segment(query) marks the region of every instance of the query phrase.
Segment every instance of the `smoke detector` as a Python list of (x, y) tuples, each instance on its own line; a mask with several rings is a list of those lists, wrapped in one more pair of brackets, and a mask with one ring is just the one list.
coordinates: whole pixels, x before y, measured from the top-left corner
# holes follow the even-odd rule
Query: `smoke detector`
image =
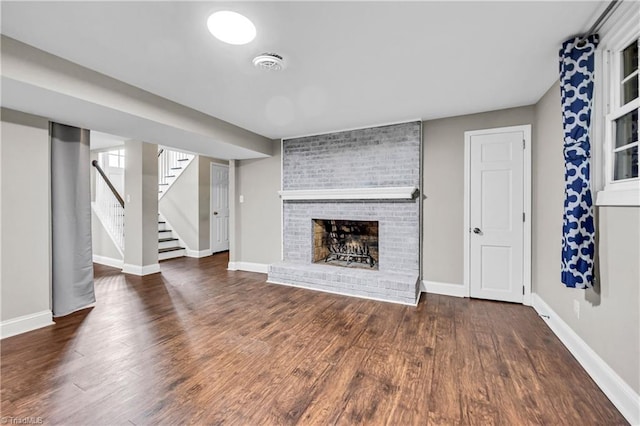
[(254, 66), (270, 71), (279, 71), (285, 67), (283, 57), (277, 54), (273, 53), (264, 53), (255, 57), (252, 62), (253, 62)]

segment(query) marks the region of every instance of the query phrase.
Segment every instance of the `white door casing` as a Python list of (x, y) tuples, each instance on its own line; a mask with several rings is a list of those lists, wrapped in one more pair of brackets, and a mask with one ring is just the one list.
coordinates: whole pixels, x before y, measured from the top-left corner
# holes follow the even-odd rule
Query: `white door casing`
[(212, 253), (229, 250), (229, 170), (228, 166), (220, 165), (211, 163), (211, 189), (210, 230), (210, 249)]
[(470, 297), (528, 304), (531, 290), (530, 283), (530, 125), (465, 132), (465, 285)]

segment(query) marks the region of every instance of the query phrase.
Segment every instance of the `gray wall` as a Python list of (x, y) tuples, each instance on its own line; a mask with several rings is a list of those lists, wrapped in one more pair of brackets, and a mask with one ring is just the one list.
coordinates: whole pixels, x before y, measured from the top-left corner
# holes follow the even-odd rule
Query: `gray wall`
[(463, 247), (464, 205), (464, 131), (529, 124), (533, 124), (534, 116), (533, 106), (529, 106), (428, 121), (423, 122), (423, 143), (424, 147), (423, 176), (423, 192), (426, 197), (423, 206), (423, 280), (463, 285), (464, 257)]
[[(268, 264), (281, 260), (281, 204), (278, 192), (281, 186), (281, 161), (280, 140), (273, 140), (274, 156), (265, 159), (245, 160), (237, 162), (235, 170), (236, 176), (236, 197), (234, 201), (237, 214), (236, 235), (233, 260), (238, 261)], [(239, 195), (244, 197), (244, 203), (239, 203)]]
[(219, 161), (203, 156), (198, 156), (196, 160), (198, 161), (198, 222), (199, 226), (198, 233), (198, 246), (197, 250), (201, 251), (210, 249), (210, 224), (211, 210), (210, 206), (211, 202), (211, 163), (218, 163), (228, 165), (228, 161)]
[(2, 109), (2, 123), (0, 143), (0, 196), (1, 202), (0, 227), (1, 231), (0, 242), (1, 319), (2, 321), (30, 314), (50, 310), (50, 256), (50, 158), (48, 120), (23, 113)]
[[(564, 163), (562, 157), (562, 132), (559, 85), (554, 84), (535, 107), (533, 162), (533, 268), (532, 272), (533, 290), (618, 374), (636, 391), (640, 394), (640, 337), (638, 330), (640, 319), (640, 207), (600, 207), (596, 209), (598, 218), (599, 290), (582, 290), (566, 288), (560, 281), (561, 237), (562, 228)], [(580, 319), (573, 312), (574, 300), (580, 304)]]

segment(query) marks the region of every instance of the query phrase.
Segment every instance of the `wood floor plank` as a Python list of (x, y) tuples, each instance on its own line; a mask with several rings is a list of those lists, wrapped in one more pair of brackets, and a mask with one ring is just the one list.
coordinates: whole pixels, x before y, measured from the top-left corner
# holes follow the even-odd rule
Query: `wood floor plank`
[(361, 348), (357, 346), (352, 346), (344, 352), (344, 356), (336, 363), (318, 383), (320, 391), (301, 416), (300, 424), (320, 425), (335, 424), (343, 413), (348, 402), (351, 393), (349, 386), (353, 379), (358, 373), (360, 367), (368, 355), (369, 350)]
[(3, 417), (42, 417), (45, 424), (125, 424), (129, 425), (190, 424), (274, 425), (279, 424), (327, 425), (331, 424), (404, 425), (497, 424), (607, 425), (626, 424), (624, 419), (531, 308), (518, 305), (424, 294), (417, 308), (267, 284), (263, 274), (227, 270), (228, 255), (220, 254), (200, 259), (184, 258), (161, 262), (162, 273), (141, 277), (122, 274), (113, 268), (95, 265), (96, 306), (56, 320), (53, 326), (3, 340), (0, 349), (0, 408)]

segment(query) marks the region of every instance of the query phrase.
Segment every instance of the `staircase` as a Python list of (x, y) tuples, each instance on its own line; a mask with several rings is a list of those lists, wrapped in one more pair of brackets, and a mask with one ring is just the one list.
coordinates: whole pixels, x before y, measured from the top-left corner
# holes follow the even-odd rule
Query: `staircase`
[(159, 147), (158, 156), (158, 165), (159, 181), (158, 199), (161, 199), (166, 193), (171, 186), (193, 159), (195, 155), (169, 149), (165, 147)]
[[(158, 199), (160, 200), (167, 192), (171, 186), (177, 179), (195, 157), (195, 155), (173, 150), (165, 147), (159, 147), (158, 156)], [(159, 246), (159, 260), (164, 260), (174, 258), (186, 256), (186, 249), (180, 245), (180, 241), (167, 226), (165, 221), (159, 218), (158, 236)]]
[(158, 220), (158, 250), (159, 252), (158, 259), (163, 260), (186, 256), (186, 252), (185, 248), (179, 245), (179, 240), (173, 236), (172, 230), (168, 229), (165, 221)]
[[(93, 160), (92, 164), (103, 179), (96, 179), (96, 202), (92, 203), (95, 212), (123, 257), (124, 257), (124, 211), (125, 205), (124, 201), (105, 173), (102, 167), (107, 161), (101, 154), (100, 161)], [(158, 154), (158, 178), (159, 182), (158, 199), (162, 197), (195, 157), (195, 155), (160, 147)], [(159, 214), (158, 221), (158, 259), (163, 260), (186, 256), (186, 248), (181, 246), (181, 242)]]

